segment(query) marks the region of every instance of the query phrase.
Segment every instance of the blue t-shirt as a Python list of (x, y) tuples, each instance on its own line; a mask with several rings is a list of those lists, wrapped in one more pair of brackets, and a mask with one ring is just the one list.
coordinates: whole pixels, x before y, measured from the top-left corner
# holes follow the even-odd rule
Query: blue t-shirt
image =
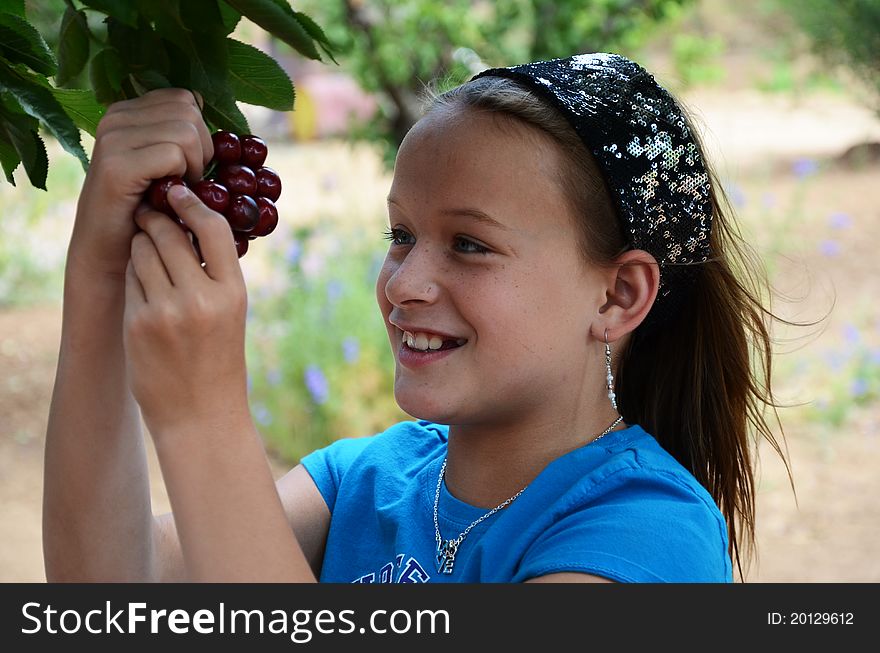
[[(549, 464), (514, 502), (474, 527), (458, 548), (452, 575), (438, 573), (433, 509), (438, 475), (447, 450), (448, 427), (424, 421), (405, 421), (371, 437), (341, 439), (301, 460), (314, 480), (332, 515), (320, 578), (321, 582), (518, 582), (556, 572), (585, 572), (621, 582), (732, 582), (726, 522), (712, 498), (694, 477), (637, 424), (567, 453)], [(460, 501), (442, 483), (437, 519), (443, 539), (452, 539), (487, 511)]]

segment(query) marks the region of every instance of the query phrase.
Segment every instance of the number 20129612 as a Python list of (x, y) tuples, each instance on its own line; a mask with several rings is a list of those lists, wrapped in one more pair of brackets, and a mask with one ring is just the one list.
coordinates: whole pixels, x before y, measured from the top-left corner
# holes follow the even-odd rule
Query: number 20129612
[(788, 613), (772, 612), (767, 612), (767, 621), (768, 625), (853, 625), (854, 621), (854, 614), (850, 612), (792, 612)]

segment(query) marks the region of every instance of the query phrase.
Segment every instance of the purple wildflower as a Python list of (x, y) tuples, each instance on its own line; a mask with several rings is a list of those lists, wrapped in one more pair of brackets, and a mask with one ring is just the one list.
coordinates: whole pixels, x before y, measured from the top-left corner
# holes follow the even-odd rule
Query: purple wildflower
[(838, 351), (834, 350), (826, 351), (824, 358), (831, 370), (836, 372), (841, 370), (845, 361), (845, 356)]
[(307, 367), (305, 371), (304, 378), (306, 386), (314, 402), (320, 405), (326, 403), (329, 397), (329, 384), (324, 374), (318, 366), (312, 364)]
[(828, 257), (834, 257), (838, 255), (841, 250), (840, 243), (834, 240), (824, 240), (819, 247), (821, 254)]
[(832, 229), (846, 229), (852, 226), (852, 219), (850, 215), (841, 212), (837, 212), (829, 216), (829, 224)]
[(344, 358), (346, 362), (353, 363), (357, 361), (359, 356), (359, 341), (353, 337), (346, 337), (343, 341), (342, 345)]
[(844, 327), (844, 337), (847, 343), (851, 345), (857, 345), (860, 340), (860, 335), (859, 330), (856, 326), (851, 323), (847, 323)]
[(273, 422), (271, 413), (265, 405), (261, 404), (256, 404), (253, 408), (254, 417), (257, 423), (265, 427)]
[(299, 240), (293, 238), (289, 244), (285, 256), (287, 262), (291, 267), (295, 267), (298, 263), (301, 257), (303, 249)]
[(327, 284), (326, 288), (327, 298), (330, 303), (334, 303), (341, 298), (344, 292), (344, 284), (340, 281), (336, 279), (332, 279)]
[(814, 174), (819, 168), (818, 164), (815, 160), (807, 158), (801, 158), (796, 160), (792, 166), (792, 173), (799, 179), (804, 179)]
[(732, 204), (737, 208), (742, 208), (746, 205), (747, 201), (746, 195), (738, 185), (731, 183), (727, 190), (729, 196)]
[(857, 398), (865, 395), (868, 391), (868, 384), (866, 379), (862, 378), (858, 378), (853, 381), (851, 387), (851, 392), (852, 396)]

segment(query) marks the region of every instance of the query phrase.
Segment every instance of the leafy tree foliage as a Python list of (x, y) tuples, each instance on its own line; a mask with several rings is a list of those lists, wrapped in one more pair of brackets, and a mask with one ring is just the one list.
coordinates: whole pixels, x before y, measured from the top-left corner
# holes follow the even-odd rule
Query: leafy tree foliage
[(301, 5), (320, 20), (332, 42), (337, 43), (340, 62), (366, 90), (377, 94), (381, 100), (380, 115), (359, 135), (390, 144), (387, 154), (391, 159), (400, 141), (420, 114), (420, 98), (425, 84), (437, 80), (453, 85), (466, 80), (481, 68), (492, 65), (506, 65), (596, 51), (627, 51), (655, 25), (694, 0), (512, 0), (501, 2), (486, 0), (305, 0)]
[[(236, 102), (255, 104), (278, 110), (291, 110), (294, 103), (294, 86), (285, 72), (271, 56), (230, 36), (242, 19), (250, 20), (307, 58), (320, 59), (322, 53), (332, 59), (330, 44), (322, 29), (305, 14), (294, 10), (286, 0), (56, 0), (31, 3), (37, 26), (30, 21), (25, 0), (0, 0), (0, 161), (7, 180), (14, 184), (13, 171), (22, 164), (33, 186), (44, 189), (49, 161), (39, 129), (48, 131), (86, 167), (89, 161), (80, 141), (80, 129), (93, 134), (106, 106), (115, 101), (136, 97), (152, 89), (173, 86), (197, 90), (204, 99), (204, 114), (209, 126), (244, 133), (251, 131)], [(54, 48), (50, 48), (43, 34), (50, 34)]]
[(815, 52), (831, 65), (841, 65), (848, 68), (865, 81), (876, 97), (875, 110), (880, 114), (880, 0), (837, 0), (833, 3), (826, 0), (776, 0), (780, 7), (788, 13), (808, 36)]

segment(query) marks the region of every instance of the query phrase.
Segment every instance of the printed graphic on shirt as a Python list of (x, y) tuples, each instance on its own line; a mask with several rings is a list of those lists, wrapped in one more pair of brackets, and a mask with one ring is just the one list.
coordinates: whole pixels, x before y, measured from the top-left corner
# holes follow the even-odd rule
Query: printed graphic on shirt
[(353, 584), (362, 583), (426, 583), (430, 580), (430, 576), (416, 559), (405, 554), (398, 554), (394, 560), (385, 564), (376, 572), (366, 574), (352, 581)]

